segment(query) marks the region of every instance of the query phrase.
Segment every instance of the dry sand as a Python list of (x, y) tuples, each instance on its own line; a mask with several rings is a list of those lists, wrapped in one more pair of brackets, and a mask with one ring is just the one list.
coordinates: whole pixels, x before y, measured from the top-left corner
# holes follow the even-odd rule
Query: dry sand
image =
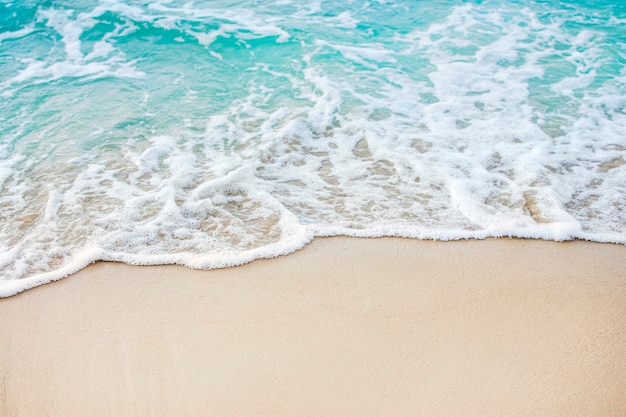
[(61, 281), (0, 301), (0, 416), (396, 416), (626, 416), (626, 246), (577, 242), (562, 243), (509, 239), (480, 241), (438, 242), (397, 239), (319, 239), (296, 254), (225, 270), (196, 271), (177, 266), (137, 267), (101, 262)]

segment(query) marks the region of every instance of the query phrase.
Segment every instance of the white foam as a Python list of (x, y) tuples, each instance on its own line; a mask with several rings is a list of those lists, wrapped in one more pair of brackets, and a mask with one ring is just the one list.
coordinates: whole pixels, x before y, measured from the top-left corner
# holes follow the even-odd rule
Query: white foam
[[(106, 9), (140, 24), (147, 21), (184, 39), (194, 35), (204, 70), (216, 75), (240, 65), (245, 69), (231, 90), (238, 91), (209, 112), (196, 111), (193, 100), (204, 94), (207, 106), (225, 91), (209, 92), (190, 74), (171, 68), (172, 78), (155, 78), (146, 73), (144, 83), (127, 85), (139, 91), (135, 101), (109, 97), (60, 97), (61, 107), (97, 105), (93, 100), (115, 99), (115, 104), (86, 128), (72, 126), (77, 108), (61, 109), (54, 122), (41, 131), (28, 132), (29, 114), (20, 114), (20, 133), (8, 142), (0, 163), (0, 200), (6, 220), (0, 230), (1, 297), (60, 278), (100, 259), (136, 264), (180, 264), (195, 268), (225, 267), (296, 251), (316, 236), (397, 236), (443, 240), (505, 236), (559, 240), (578, 239), (626, 243), (626, 114), (626, 69), (602, 81), (604, 35), (591, 29), (572, 35), (563, 27), (567, 16), (554, 16), (547, 23), (528, 8), (523, 13), (506, 7), (495, 13), (472, 3), (455, 7), (443, 20), (383, 42), (374, 38), (357, 44), (348, 34), (364, 16), (355, 11), (322, 15), (322, 2), (292, 6), (297, 11), (288, 18), (234, 7), (226, 11), (162, 1), (145, 8), (108, 0), (83, 15), (48, 8), (39, 15), (62, 39), (65, 55), (60, 62), (25, 59), (21, 70), (1, 86), (31, 85), (67, 77), (142, 76), (135, 61), (126, 57), (113, 39), (138, 30), (134, 23), (124, 22), (85, 51), (81, 36)], [(245, 47), (253, 39), (276, 37), (266, 54), (246, 50), (241, 62), (217, 46), (217, 39), (231, 37)], [(43, 135), (69, 137), (78, 133), (90, 139), (84, 151), (73, 142), (40, 140)], [(328, 29), (303, 36), (289, 30), (303, 24), (328, 23)], [(560, 65), (567, 70), (557, 77), (551, 65)], [(185, 100), (158, 103), (184, 94)], [(295, 47), (281, 59), (282, 47)]]
[(16, 31), (9, 31), (0, 33), (0, 44), (5, 41), (8, 40), (20, 39), (34, 32), (35, 28), (33, 24), (30, 24)]
[(321, 46), (326, 46), (334, 49), (338, 51), (348, 59), (357, 61), (365, 65), (369, 65), (364, 59), (375, 61), (395, 63), (396, 59), (392, 55), (391, 51), (378, 48), (374, 45), (352, 46), (333, 44), (329, 42), (321, 40), (316, 40), (316, 45)]
[[(125, 78), (143, 78), (144, 73), (134, 68), (136, 61), (127, 61), (125, 56), (109, 43), (108, 39), (115, 34), (111, 34), (100, 41), (95, 43), (91, 52), (87, 54), (83, 53), (80, 38), (86, 29), (93, 27), (97, 22), (92, 18), (102, 12), (99, 8), (90, 13), (82, 13), (77, 16), (70, 10), (51, 9), (40, 9), (37, 14), (37, 20), (54, 29), (61, 38), (64, 46), (65, 56), (64, 61), (50, 62), (36, 58), (24, 58), (20, 61), (25, 65), (19, 73), (0, 84), (0, 89), (6, 89), (5, 94), (11, 94), (12, 89), (17, 85), (28, 82), (42, 83), (67, 77), (101, 78), (110, 76)], [(19, 35), (25, 36), (34, 32), (30, 26)]]
[(207, 34), (190, 31), (189, 33), (198, 38), (201, 44), (208, 46), (215, 41), (217, 36), (235, 36), (239, 39), (256, 39), (262, 37), (266, 37), (277, 36), (276, 42), (282, 43), (290, 40), (290, 34), (280, 27), (274, 24), (275, 19), (259, 17), (251, 9), (229, 9), (231, 8), (220, 9), (198, 8), (189, 3), (180, 8), (168, 7), (161, 5), (151, 5), (151, 9), (173, 13), (180, 13), (197, 19), (208, 18), (212, 18), (218, 21), (222, 21), (218, 30)]

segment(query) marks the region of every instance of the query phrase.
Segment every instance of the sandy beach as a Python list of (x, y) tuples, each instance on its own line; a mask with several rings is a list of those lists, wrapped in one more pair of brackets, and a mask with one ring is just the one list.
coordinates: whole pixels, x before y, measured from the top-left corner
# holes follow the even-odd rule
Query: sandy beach
[(626, 416), (626, 246), (575, 241), (562, 243), (530, 240), (496, 239), (481, 241), (435, 242), (392, 238), (376, 239), (320, 238), (295, 254), (222, 270), (198, 271), (178, 266), (141, 267), (99, 262), (70, 277), (0, 301), (0, 416), (313, 416)]

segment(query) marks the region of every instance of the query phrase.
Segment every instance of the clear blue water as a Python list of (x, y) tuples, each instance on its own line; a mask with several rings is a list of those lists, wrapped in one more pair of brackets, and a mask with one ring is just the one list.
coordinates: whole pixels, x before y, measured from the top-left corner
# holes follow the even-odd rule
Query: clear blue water
[(0, 1), (0, 297), (65, 276), (99, 259), (139, 264), (177, 263), (197, 268), (223, 267), (297, 250), (317, 235), (398, 236), (444, 240), (496, 236), (626, 243), (626, 3), (619, 1), (348, 1), (344, 2), (248, 1)]

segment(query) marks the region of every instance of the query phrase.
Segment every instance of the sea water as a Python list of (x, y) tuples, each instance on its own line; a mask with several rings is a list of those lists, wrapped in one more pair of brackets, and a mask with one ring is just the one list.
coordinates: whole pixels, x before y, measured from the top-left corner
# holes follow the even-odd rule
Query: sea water
[(124, 0), (0, 1), (0, 297), (68, 275), (99, 259), (144, 265), (177, 263), (194, 268), (218, 268), (295, 251), (317, 236), (395, 236), (442, 240), (507, 236), (556, 240), (582, 239), (626, 244), (626, 3), (621, 0), (574, 1), (538, 0), (394, 0), (311, 1), (283, 0)]

